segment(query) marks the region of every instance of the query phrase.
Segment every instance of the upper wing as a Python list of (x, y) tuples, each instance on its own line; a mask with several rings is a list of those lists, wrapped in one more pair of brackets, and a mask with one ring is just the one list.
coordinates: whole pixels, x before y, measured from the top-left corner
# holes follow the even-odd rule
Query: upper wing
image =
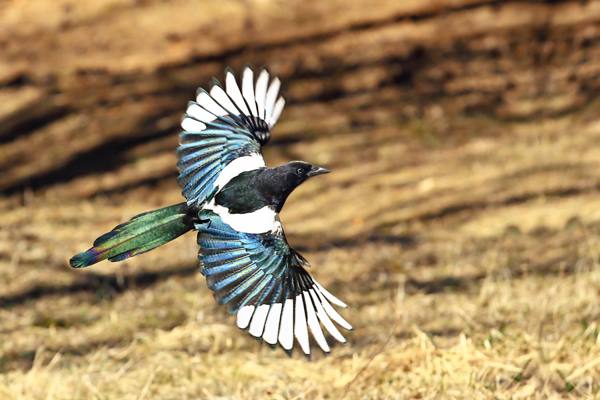
[(323, 351), (329, 352), (330, 348), (321, 328), (321, 324), (331, 336), (340, 342), (346, 341), (332, 320), (349, 331), (352, 327), (334, 309), (330, 303), (346, 308), (346, 305), (318, 284), (302, 266), (307, 264), (306, 260), (289, 246), (283, 234), (256, 234), (237, 232), (211, 211), (205, 210), (199, 214), (200, 222), (196, 227), (199, 231), (198, 240), (200, 247), (199, 257), (203, 267), (202, 272), (206, 277), (209, 288), (214, 291), (219, 304), (228, 304), (230, 312), (237, 315), (237, 326), (242, 329), (248, 328), (250, 334), (270, 344), (280, 343), (285, 350), (292, 350), (294, 335), (305, 354), (310, 354), (309, 329), (316, 342)]
[[(241, 90), (232, 72), (226, 69), (224, 90), (217, 81), (213, 80), (212, 86), (208, 92), (201, 88), (197, 92), (196, 102), (190, 101), (181, 124), (183, 131), (180, 135), (180, 144), (177, 150), (179, 175), (178, 180), (188, 204), (201, 206), (219, 185), (218, 177), (231, 162), (241, 157), (245, 158), (233, 166), (227, 176), (234, 176), (240, 172), (261, 167), (265, 165), (260, 152), (261, 148), (270, 138), (270, 130), (279, 118), (286, 101), (279, 95), (280, 82), (278, 78), (271, 79), (267, 70), (262, 70), (255, 82), (253, 69), (246, 67), (243, 72)], [(226, 179), (222, 178), (221, 187)]]

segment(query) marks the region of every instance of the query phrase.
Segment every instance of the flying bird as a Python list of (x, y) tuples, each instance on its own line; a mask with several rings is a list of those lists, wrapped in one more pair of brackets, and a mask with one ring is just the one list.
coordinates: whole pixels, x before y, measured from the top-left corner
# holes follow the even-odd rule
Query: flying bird
[(198, 232), (200, 270), (219, 303), (227, 305), (230, 312), (236, 316), (237, 326), (269, 344), (291, 351), (295, 340), (306, 355), (311, 353), (311, 337), (322, 351), (329, 352), (330, 347), (325, 334), (342, 343), (347, 342), (337, 326), (351, 331), (351, 326), (333, 306), (346, 307), (345, 303), (326, 290), (307, 271), (308, 261), (290, 246), (278, 215), (290, 193), (309, 178), (330, 172), (325, 168), (302, 161), (293, 161), (273, 168), (267, 167), (261, 153), (262, 146), (268, 144), (271, 130), (281, 114), (285, 104), (284, 98), (279, 96), (280, 80), (262, 69), (255, 80), (253, 68), (247, 67), (242, 71), (241, 86), (231, 70), (226, 69), (224, 87), (214, 78), (208, 91), (199, 87), (195, 101), (189, 102), (181, 124), (180, 143), (177, 149), (179, 180), (185, 202), (140, 214), (96, 239), (91, 248), (71, 258), (70, 265), (75, 268), (86, 267), (105, 259), (115, 262), (147, 252), (168, 242), (191, 230)]

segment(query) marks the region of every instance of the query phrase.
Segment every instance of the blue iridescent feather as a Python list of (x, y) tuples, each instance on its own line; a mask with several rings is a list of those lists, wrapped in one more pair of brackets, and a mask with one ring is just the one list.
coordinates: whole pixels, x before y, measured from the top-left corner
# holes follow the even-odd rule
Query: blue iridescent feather
[(301, 260), (295, 251), (289, 247), (284, 235), (275, 233), (255, 234), (238, 232), (222, 221), (220, 217), (211, 211), (204, 210), (199, 213), (196, 228), (199, 232), (198, 241), (200, 248), (199, 257), (203, 265), (203, 273), (207, 277), (209, 288), (215, 292), (218, 301), (222, 304), (229, 304), (230, 312), (235, 313), (241, 307), (248, 304), (256, 305), (271, 304), (276, 301), (281, 301), (282, 296), (293, 296), (311, 287), (314, 282), (303, 268)]

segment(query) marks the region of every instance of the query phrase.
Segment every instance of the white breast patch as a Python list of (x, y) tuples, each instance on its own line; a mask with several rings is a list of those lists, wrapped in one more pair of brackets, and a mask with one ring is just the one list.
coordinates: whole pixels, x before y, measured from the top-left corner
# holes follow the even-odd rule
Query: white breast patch
[(277, 214), (270, 206), (265, 206), (253, 212), (241, 214), (230, 214), (228, 209), (222, 206), (214, 204), (214, 197), (210, 203), (205, 206), (205, 209), (211, 210), (218, 215), (223, 221), (234, 229), (239, 232), (251, 233), (256, 234), (270, 232), (275, 232), (281, 229), (281, 224)]

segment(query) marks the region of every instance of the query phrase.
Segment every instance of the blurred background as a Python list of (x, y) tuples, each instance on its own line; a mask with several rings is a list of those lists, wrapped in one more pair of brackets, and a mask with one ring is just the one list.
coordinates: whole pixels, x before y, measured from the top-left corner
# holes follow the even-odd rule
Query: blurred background
[[(600, 1), (374, 0), (273, 1), (103, 0), (93, 2), (6, 0), (0, 2), (0, 399), (130, 399), (499, 398), (591, 398), (600, 394), (600, 97)], [(68, 268), (68, 259), (102, 233), (139, 212), (183, 201), (176, 182), (175, 154), (180, 118), (195, 90), (230, 66), (238, 71), (245, 65), (266, 66), (282, 79), (287, 105), (264, 154), (271, 166), (297, 158), (324, 165), (335, 171), (298, 188), (282, 213), (289, 239), (311, 262), (316, 279), (351, 306), (342, 313), (355, 327), (346, 345), (335, 347), (331, 356), (315, 354), (311, 360), (260, 344), (238, 329), (224, 308), (217, 306), (197, 270), (195, 234), (189, 234), (150, 253), (117, 264), (103, 263), (79, 272)]]

